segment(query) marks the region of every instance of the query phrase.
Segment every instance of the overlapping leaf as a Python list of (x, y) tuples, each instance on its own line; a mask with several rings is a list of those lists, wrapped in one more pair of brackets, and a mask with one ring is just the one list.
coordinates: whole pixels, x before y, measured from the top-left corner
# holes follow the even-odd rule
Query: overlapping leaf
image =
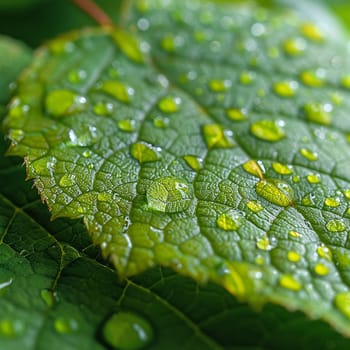
[(343, 333), (348, 333), (350, 312), (348, 232), (349, 228), (348, 201), (350, 197), (348, 132), (350, 127), (347, 116), (350, 80), (342, 38), (335, 39), (315, 25), (285, 14), (270, 14), (261, 9), (241, 9), (229, 6), (175, 1), (139, 1), (123, 13), (124, 29), (87, 30), (57, 39), (41, 50), (35, 62), (19, 82), (18, 95), (13, 101), (6, 123), (12, 143), (10, 154), (25, 156), (28, 172), (55, 217), (83, 218), (94, 242), (100, 244), (104, 256), (109, 257), (121, 275), (133, 275), (155, 265), (168, 266), (200, 281), (210, 280), (222, 285), (233, 294), (256, 305), (269, 301), (304, 311), (310, 316), (327, 320)]

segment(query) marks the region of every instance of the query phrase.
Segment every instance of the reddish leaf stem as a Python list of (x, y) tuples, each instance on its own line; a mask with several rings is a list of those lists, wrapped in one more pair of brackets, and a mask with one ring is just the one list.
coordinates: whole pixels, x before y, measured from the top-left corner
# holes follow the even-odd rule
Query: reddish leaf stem
[(110, 17), (92, 0), (73, 0), (74, 3), (86, 13), (100, 25), (103, 26), (107, 26), (112, 25), (112, 21)]

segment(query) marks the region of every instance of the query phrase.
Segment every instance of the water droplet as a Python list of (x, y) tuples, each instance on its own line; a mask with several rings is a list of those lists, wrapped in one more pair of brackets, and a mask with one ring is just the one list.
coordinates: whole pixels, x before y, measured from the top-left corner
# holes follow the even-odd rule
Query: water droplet
[(12, 143), (16, 145), (17, 144), (23, 140), (24, 136), (24, 131), (20, 129), (15, 129), (11, 128), (8, 132), (8, 136)]
[(105, 341), (110, 345), (115, 348), (126, 350), (136, 350), (141, 349), (148, 345), (153, 339), (153, 330), (149, 322), (144, 318), (136, 314), (127, 312), (119, 312), (111, 316), (103, 326), (103, 336)]
[(40, 294), (42, 299), (48, 307), (52, 307), (56, 301), (57, 299), (55, 294), (56, 293), (49, 289), (42, 289)]
[(334, 301), (335, 306), (348, 318), (350, 319), (350, 292), (341, 292), (336, 295)]
[(112, 80), (107, 80), (105, 81), (100, 84), (99, 89), (100, 90), (115, 98), (120, 102), (129, 103), (134, 94), (134, 89), (128, 86), (121, 82)]
[(131, 132), (135, 131), (135, 121), (130, 119), (122, 119), (117, 122), (117, 125), (120, 130), (126, 132)]
[(90, 158), (92, 154), (90, 150), (84, 150), (82, 154), (84, 158)]
[(231, 148), (235, 146), (234, 142), (230, 136), (230, 134), (223, 129), (221, 125), (217, 124), (207, 124), (203, 126), (203, 133), (206, 144), (209, 149), (214, 148)]
[(263, 211), (263, 207), (260, 202), (256, 201), (249, 201), (246, 205), (248, 209), (255, 213), (257, 213), (261, 211), (262, 209)]
[(265, 251), (269, 251), (273, 249), (273, 247), (268, 237), (266, 235), (259, 240), (257, 242), (257, 248), (258, 248)]
[(330, 125), (332, 120), (331, 112), (333, 108), (333, 106), (332, 105), (328, 103), (324, 104), (316, 103), (310, 103), (305, 105), (303, 109), (307, 119), (312, 122), (318, 123), (324, 125)]
[(302, 38), (295, 38), (291, 39), (287, 39), (283, 44), (283, 48), (284, 50), (288, 55), (295, 56), (302, 54), (305, 50), (307, 46), (306, 41)]
[(98, 103), (94, 105), (93, 110), (95, 114), (100, 115), (111, 115), (113, 111), (114, 107), (112, 103), (98, 102)]
[(301, 234), (296, 231), (292, 230), (290, 230), (288, 234), (292, 237), (297, 238), (301, 238), (302, 236)]
[(190, 155), (187, 155), (183, 157), (186, 162), (193, 170), (198, 172), (201, 169), (202, 165), (202, 159), (198, 157)]
[(163, 129), (167, 127), (169, 123), (169, 119), (167, 118), (163, 118), (158, 116), (153, 119), (153, 124), (155, 127)]
[(75, 46), (76, 45), (72, 42), (64, 38), (60, 38), (50, 41), (48, 44), (48, 46), (50, 50), (53, 54), (61, 54), (74, 51)]
[(247, 117), (247, 111), (244, 109), (231, 108), (226, 111), (226, 113), (227, 117), (231, 120), (236, 121), (242, 121), (246, 119)]
[(312, 184), (316, 184), (321, 182), (320, 176), (317, 174), (309, 174), (308, 176), (307, 174), (307, 178), (306, 176), (308, 182)]
[(324, 202), (325, 205), (331, 207), (338, 207), (340, 204), (340, 199), (337, 197), (331, 198), (333, 197), (327, 197)]
[(264, 259), (261, 255), (258, 255), (255, 260), (256, 264), (261, 266), (265, 264), (265, 260)]
[(304, 23), (301, 27), (300, 29), (302, 34), (307, 38), (311, 40), (316, 42), (320, 42), (324, 40), (324, 35), (320, 28), (318, 28), (315, 24), (311, 23)]
[(300, 150), (300, 154), (307, 159), (311, 161), (316, 161), (318, 159), (318, 155), (317, 152), (312, 151), (306, 148), (301, 148)]
[(248, 85), (252, 83), (255, 78), (255, 72), (245, 71), (241, 73), (239, 79), (240, 83), (245, 84), (243, 85)]
[(260, 163), (256, 161), (251, 159), (251, 160), (246, 161), (242, 166), (245, 171), (261, 179), (264, 177), (263, 175), (265, 171), (265, 170), (262, 165), (262, 163), (258, 164)]
[(59, 333), (65, 334), (72, 333), (78, 330), (79, 326), (77, 321), (73, 318), (69, 317), (60, 317), (55, 320), (54, 325), (55, 330)]
[(113, 199), (113, 194), (109, 192), (101, 192), (99, 193), (98, 193), (97, 197), (98, 201), (103, 202), (111, 202)]
[(95, 143), (99, 138), (98, 131), (97, 133), (97, 128), (94, 126), (89, 125), (85, 125), (82, 127), (86, 129), (81, 130), (77, 135), (76, 130), (70, 129), (68, 133), (69, 141), (67, 144), (69, 146), (79, 146), (84, 147), (89, 146)]
[(140, 18), (137, 22), (137, 26), (139, 30), (143, 31), (147, 31), (149, 29), (150, 25), (150, 24), (147, 18)]
[(209, 87), (212, 91), (217, 92), (224, 92), (228, 90), (231, 87), (232, 83), (230, 80), (211, 80), (209, 83)]
[(272, 165), (273, 168), (276, 173), (283, 175), (288, 175), (292, 174), (293, 171), (291, 166), (280, 163), (274, 162)]
[(324, 276), (328, 274), (329, 272), (329, 268), (325, 265), (321, 263), (319, 263), (315, 265), (314, 268), (315, 273), (321, 276)]
[(54, 90), (49, 93), (46, 97), (45, 103), (46, 111), (51, 115), (57, 117), (62, 117), (76, 113), (81, 112), (85, 110), (87, 101), (86, 98), (68, 90)]
[(9, 288), (13, 281), (13, 280), (11, 277), (9, 280), (2, 282), (0, 282), (0, 296), (3, 296)]
[(326, 246), (323, 244), (322, 244), (318, 247), (317, 248), (317, 252), (320, 257), (329, 261), (332, 261), (332, 253), (330, 249)]
[(235, 210), (230, 210), (226, 212), (221, 214), (217, 219), (217, 223), (218, 227), (226, 231), (231, 231), (229, 230), (236, 231), (241, 225), (242, 215), (239, 211)]
[(144, 63), (145, 61), (144, 55), (142, 51), (142, 46), (139, 40), (133, 35), (125, 31), (120, 29), (116, 29), (111, 33), (112, 37), (117, 45), (126, 56), (133, 61), (137, 63)]
[(288, 260), (291, 262), (299, 262), (301, 258), (300, 254), (295, 251), (289, 251), (287, 255)]
[(158, 103), (158, 107), (162, 112), (167, 113), (173, 113), (177, 112), (182, 101), (181, 102), (181, 98), (177, 97), (163, 97)]
[(161, 40), (161, 46), (163, 50), (169, 53), (173, 53), (174, 52), (182, 46), (183, 46), (184, 42), (184, 41), (183, 37), (180, 36), (168, 35)]
[(67, 173), (63, 175), (59, 181), (59, 186), (62, 187), (70, 187), (74, 185), (75, 185), (76, 181), (75, 180), (76, 178), (74, 174), (69, 174)]
[(25, 116), (30, 110), (30, 106), (27, 104), (23, 104), (21, 100), (19, 98), (15, 98), (10, 104), (8, 114), (13, 118), (20, 118)]
[(192, 193), (191, 189), (188, 184), (184, 181), (180, 179), (172, 177), (164, 177), (152, 181), (146, 191), (147, 202), (150, 209), (162, 212), (174, 213), (183, 211), (187, 209), (192, 199)]
[(281, 81), (274, 84), (273, 87), (274, 92), (280, 96), (285, 97), (290, 97), (294, 96), (297, 90), (299, 85), (298, 84), (296, 81), (290, 80), (292, 81)]
[(71, 83), (75, 84), (79, 83), (83, 80), (86, 79), (87, 75), (86, 71), (78, 69), (73, 69), (75, 70), (71, 70), (68, 74), (68, 79)]
[(349, 89), (350, 89), (350, 75), (347, 75), (343, 77), (341, 81), (341, 84), (344, 88)]
[(24, 323), (20, 320), (1, 319), (3, 320), (0, 320), (0, 337), (9, 338), (14, 338), (19, 336), (24, 333), (25, 328)]
[(160, 159), (159, 150), (160, 149), (156, 148), (149, 144), (144, 142), (138, 142), (131, 145), (131, 155), (137, 160), (141, 163), (148, 162), (156, 161)]
[(293, 202), (293, 191), (291, 187), (286, 183), (280, 180), (276, 179), (261, 179), (256, 185), (256, 190), (257, 194), (270, 202), (275, 204), (281, 206), (285, 207), (291, 205)]
[(265, 26), (261, 23), (257, 22), (252, 25), (251, 30), (252, 35), (256, 37), (262, 36), (265, 32)]
[(350, 199), (350, 189), (347, 189), (343, 191), (344, 196), (348, 199)]
[(298, 291), (302, 289), (302, 284), (298, 281), (292, 276), (287, 274), (283, 274), (285, 275), (282, 275), (279, 281), (280, 286), (287, 289), (294, 291)]
[(283, 121), (279, 120), (261, 120), (252, 124), (250, 128), (251, 133), (258, 138), (265, 141), (275, 142), (280, 140), (284, 138), (286, 135), (283, 129), (284, 123)]
[(305, 71), (301, 72), (300, 76), (300, 80), (306, 85), (312, 87), (321, 87), (324, 85), (325, 81), (325, 71), (319, 69), (315, 71)]
[(326, 227), (328, 231), (333, 232), (342, 232), (346, 230), (346, 225), (344, 221), (340, 219), (334, 219), (327, 222)]

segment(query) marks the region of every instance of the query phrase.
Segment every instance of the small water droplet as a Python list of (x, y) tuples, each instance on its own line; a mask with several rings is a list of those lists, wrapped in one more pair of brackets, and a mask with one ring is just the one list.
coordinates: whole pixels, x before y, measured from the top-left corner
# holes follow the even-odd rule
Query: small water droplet
[(332, 261), (332, 254), (331, 250), (328, 247), (323, 244), (319, 245), (316, 250), (318, 254), (320, 257), (329, 261)]
[(265, 170), (262, 165), (262, 163), (256, 161), (251, 159), (251, 160), (246, 161), (242, 166), (244, 170), (248, 173), (253, 175), (261, 179), (264, 177), (263, 175), (265, 171)]
[(158, 116), (153, 119), (153, 125), (158, 128), (164, 129), (167, 128), (168, 124), (169, 124), (169, 119), (167, 118), (165, 118)]
[(190, 155), (187, 155), (183, 157), (186, 162), (193, 170), (197, 172), (201, 169), (202, 165), (202, 159), (198, 157)]
[(101, 192), (99, 193), (98, 193), (97, 197), (98, 201), (103, 202), (111, 202), (113, 199), (113, 194), (109, 192)]
[(68, 79), (71, 83), (75, 84), (79, 83), (83, 80), (86, 79), (87, 75), (86, 71), (85, 70), (75, 69), (70, 71), (69, 71), (68, 75)]
[(276, 179), (262, 179), (257, 183), (255, 187), (257, 194), (272, 203), (281, 206), (285, 207), (291, 205), (293, 202), (293, 191), (291, 187), (286, 183), (280, 180)]
[(8, 114), (13, 118), (19, 118), (23, 117), (28, 114), (29, 110), (30, 112), (30, 107), (28, 104), (24, 104), (19, 98), (15, 98), (10, 104)]
[(92, 154), (90, 150), (84, 150), (82, 154), (84, 158), (90, 158)]
[(350, 319), (350, 292), (341, 292), (336, 295), (334, 301), (335, 306), (339, 309), (339, 311), (343, 313), (346, 317)]
[(239, 79), (240, 83), (245, 84), (243, 85), (248, 85), (252, 83), (255, 78), (255, 73), (250, 71), (245, 71), (241, 73)]
[(294, 291), (298, 291), (302, 289), (302, 284), (298, 281), (292, 276), (287, 274), (285, 274), (280, 277), (279, 283), (281, 287)]
[(111, 316), (103, 326), (103, 336), (105, 341), (114, 348), (129, 350), (138, 350), (143, 348), (149, 344), (154, 338), (153, 330), (149, 322), (144, 318), (136, 314), (128, 312), (119, 312)]
[(117, 125), (120, 130), (126, 132), (131, 132), (135, 131), (135, 121), (131, 119), (122, 119), (117, 122)]
[(1, 320), (0, 321), (0, 337), (7, 338), (14, 338), (19, 336), (24, 333), (25, 327), (25, 326), (21, 320), (17, 320), (3, 319)]
[(299, 85), (296, 81), (290, 80), (286, 81), (281, 81), (274, 84), (273, 87), (274, 92), (280, 96), (285, 97), (293, 97), (295, 94), (299, 86)]
[(329, 272), (329, 268), (325, 265), (321, 263), (317, 263), (314, 267), (314, 269), (315, 273), (321, 276), (324, 276), (328, 274)]
[(345, 76), (341, 79), (341, 84), (344, 88), (349, 89), (350, 89), (350, 74)]
[(65, 334), (72, 333), (78, 330), (79, 329), (79, 325), (77, 321), (74, 318), (70, 317), (60, 317), (55, 320), (54, 325), (55, 330), (59, 333)]
[(316, 184), (321, 182), (320, 176), (317, 174), (309, 174), (308, 176), (307, 174), (307, 178), (306, 176), (308, 182), (312, 184)]
[(11, 128), (8, 132), (8, 136), (12, 143), (16, 145), (21, 142), (24, 138), (24, 131), (20, 129), (15, 129)]
[(275, 142), (285, 138), (286, 134), (283, 128), (284, 126), (284, 122), (280, 120), (260, 120), (258, 121), (253, 123), (250, 128), (251, 133), (258, 138), (265, 141)]
[(288, 260), (291, 262), (299, 262), (301, 258), (300, 254), (295, 251), (289, 251), (287, 255)]
[(223, 129), (221, 125), (217, 124), (207, 124), (205, 125), (204, 125), (202, 130), (203, 130), (204, 139), (209, 149), (214, 148), (231, 148), (235, 146), (234, 142), (232, 139), (230, 134)]
[(97, 133), (97, 128), (94, 126), (88, 125), (84, 125), (83, 127), (84, 129), (76, 133), (76, 131), (72, 129), (70, 129), (68, 133), (69, 141), (67, 144), (69, 146), (77, 146), (84, 147), (89, 146), (95, 143), (99, 138), (98, 131)]
[(324, 202), (325, 205), (331, 207), (338, 207), (340, 204), (340, 198), (338, 197), (327, 197)]
[(288, 175), (292, 174), (293, 171), (291, 166), (280, 163), (274, 162), (272, 165), (273, 168), (276, 173), (283, 175)]
[(146, 18), (140, 18), (137, 22), (137, 26), (139, 30), (143, 31), (147, 31), (149, 29), (150, 25), (150, 23), (148, 19)]
[(258, 255), (255, 260), (255, 262), (256, 264), (261, 266), (265, 264), (265, 259), (260, 255)]
[(292, 178), (292, 180), (295, 184), (296, 183), (300, 182), (300, 177), (298, 175), (294, 175)]
[(46, 112), (55, 117), (62, 117), (81, 112), (85, 110), (87, 101), (86, 98), (68, 90), (54, 90), (49, 93), (46, 97), (45, 102)]
[(163, 50), (169, 53), (172, 53), (179, 49), (179, 48), (183, 46), (184, 42), (184, 40), (182, 36), (166, 35), (161, 41), (161, 46)]
[(150, 209), (162, 212), (172, 213), (184, 211), (189, 205), (192, 200), (192, 193), (191, 189), (188, 184), (184, 181), (180, 179), (172, 177), (164, 177), (152, 181), (146, 191), (147, 202)]
[(67, 173), (63, 175), (59, 181), (59, 186), (62, 187), (70, 187), (74, 185), (75, 185), (76, 181), (75, 180), (76, 178), (74, 174), (69, 174)]
[(40, 295), (42, 299), (48, 307), (52, 307), (56, 301), (57, 300), (56, 293), (49, 289), (42, 289), (40, 293)]
[(257, 213), (264, 209), (260, 202), (256, 201), (249, 201), (246, 205), (248, 209), (255, 213)]
[(264, 24), (257, 22), (258, 23), (254, 23), (251, 27), (251, 32), (253, 36), (257, 37), (261, 36), (265, 33), (266, 29), (264, 25)]
[(301, 234), (296, 231), (292, 230), (290, 230), (288, 234), (292, 237), (297, 238), (301, 238), (302, 236)]
[(300, 80), (306, 85), (312, 87), (322, 87), (325, 83), (325, 71), (321, 69), (319, 69), (315, 71), (305, 71), (301, 72), (300, 76)]
[(305, 158), (311, 161), (316, 161), (318, 159), (318, 155), (317, 152), (312, 151), (306, 148), (301, 148), (300, 150), (300, 154)]
[(105, 81), (100, 84), (99, 89), (100, 90), (111, 96), (115, 98), (119, 101), (125, 103), (129, 103), (135, 92), (134, 89), (129, 86), (128, 86), (121, 82), (112, 80), (107, 80)]
[(151, 145), (145, 142), (138, 142), (131, 145), (131, 155), (137, 160), (141, 163), (147, 162), (151, 162), (156, 161), (160, 159), (159, 149), (154, 147)]
[(324, 35), (320, 28), (318, 28), (315, 24), (311, 23), (304, 23), (301, 27), (300, 29), (302, 34), (307, 38), (311, 40), (316, 42), (320, 42), (324, 40)]
[(303, 109), (307, 119), (312, 122), (318, 123), (324, 125), (330, 125), (332, 120), (332, 117), (331, 112), (333, 108), (333, 106), (332, 105), (328, 103), (324, 104), (318, 103), (309, 103), (305, 105), (304, 105)]
[(258, 248), (265, 251), (269, 251), (273, 249), (273, 246), (270, 241), (268, 237), (266, 236), (263, 237), (257, 241), (256, 246), (257, 244), (257, 248)]
[(182, 102), (180, 97), (163, 97), (158, 103), (158, 107), (162, 112), (167, 113), (173, 113), (177, 112), (181, 103)]
[(346, 225), (344, 221), (340, 219), (334, 219), (327, 222), (326, 227), (328, 231), (333, 232), (342, 232), (346, 230)]
[(131, 60), (137, 63), (145, 63), (145, 58), (142, 49), (142, 43), (135, 36), (128, 32), (120, 29), (115, 29), (111, 34), (112, 37), (117, 45), (124, 54), (126, 56)]
[(343, 191), (344, 196), (348, 199), (350, 199), (350, 189), (347, 189)]
[(235, 121), (242, 121), (246, 119), (247, 117), (247, 113), (246, 109), (231, 108), (226, 111), (227, 118), (228, 117), (230, 120)]
[(209, 83), (209, 87), (212, 91), (217, 92), (224, 92), (228, 90), (231, 87), (232, 83), (230, 80), (221, 80), (215, 79), (217, 80), (211, 80)]
[(95, 114), (100, 115), (111, 115), (113, 111), (114, 107), (112, 103), (102, 102), (98, 102), (98, 103), (94, 105), (93, 110)]
[(305, 40), (302, 38), (293, 38), (291, 39), (287, 39), (283, 44), (283, 48), (284, 50), (288, 55), (295, 56), (302, 54), (306, 49), (307, 48), (307, 44)]
[(242, 215), (239, 211), (235, 210), (230, 210), (226, 212), (221, 214), (217, 219), (217, 223), (218, 227), (226, 231), (236, 231), (241, 225)]

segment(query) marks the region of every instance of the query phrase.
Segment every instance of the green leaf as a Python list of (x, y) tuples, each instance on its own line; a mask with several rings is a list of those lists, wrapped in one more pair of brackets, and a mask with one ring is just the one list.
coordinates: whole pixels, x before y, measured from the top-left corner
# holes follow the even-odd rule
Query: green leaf
[(317, 25), (297, 19), (296, 14), (268, 12), (260, 8), (175, 1), (140, 1), (122, 12), (123, 29), (85, 30), (60, 37), (41, 49), (34, 63), (19, 80), (17, 97), (13, 101), (5, 125), (12, 143), (9, 154), (24, 156), (28, 175), (34, 182), (54, 217), (82, 218), (94, 242), (100, 245), (104, 257), (109, 257), (121, 276), (131, 276), (157, 265), (169, 267), (198, 281), (213, 281), (257, 308), (270, 301), (292, 310), (300, 310), (313, 318), (326, 320), (340, 332), (349, 336), (350, 323), (349, 252), (347, 238), (349, 231), (349, 124), (348, 120), (350, 79), (344, 37), (321, 29)]

